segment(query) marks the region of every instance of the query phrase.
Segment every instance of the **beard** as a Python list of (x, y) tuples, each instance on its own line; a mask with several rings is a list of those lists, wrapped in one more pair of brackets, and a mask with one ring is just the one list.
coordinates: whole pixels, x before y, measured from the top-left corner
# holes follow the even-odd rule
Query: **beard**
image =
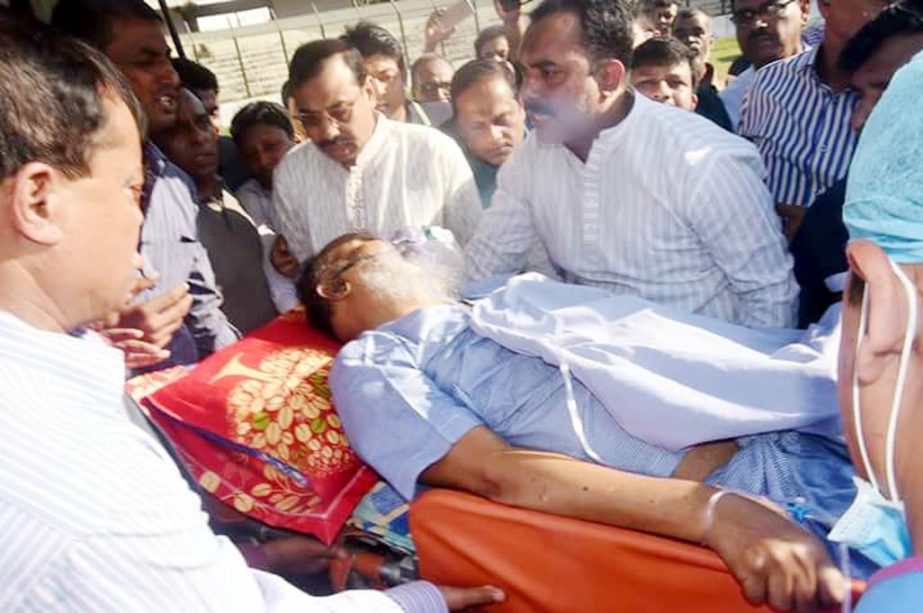
[(452, 271), (450, 267), (431, 263), (428, 257), (422, 262), (415, 253), (409, 261), (396, 252), (386, 253), (357, 268), (356, 279), (375, 301), (393, 304), (429, 303), (434, 301), (447, 302), (457, 299), (457, 289), (460, 285), (463, 274)]

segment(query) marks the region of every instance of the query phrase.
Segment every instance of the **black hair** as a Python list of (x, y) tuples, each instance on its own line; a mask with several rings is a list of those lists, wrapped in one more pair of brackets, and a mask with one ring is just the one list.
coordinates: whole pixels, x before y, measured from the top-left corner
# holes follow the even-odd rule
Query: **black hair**
[(646, 41), (635, 49), (632, 56), (630, 68), (634, 69), (646, 66), (652, 66), (665, 67), (685, 63), (689, 65), (692, 76), (692, 88), (697, 89), (696, 64), (696, 55), (692, 50), (680, 41), (672, 37), (655, 37)]
[(265, 101), (258, 101), (246, 105), (237, 112), (232, 120), (230, 129), (231, 135), (236, 144), (240, 147), (244, 133), (251, 127), (258, 124), (264, 124), (278, 128), (284, 131), (290, 139), (295, 138), (292, 124), (285, 108), (276, 103)]
[(143, 112), (120, 72), (103, 54), (83, 43), (36, 23), (25, 27), (24, 21), (14, 22), (0, 16), (0, 101), (0, 178), (10, 177), (28, 162), (43, 162), (57, 168), (70, 177), (85, 176), (89, 171), (89, 160), (98, 144), (98, 134), (108, 121), (105, 99), (114, 97), (127, 103), (143, 135), (145, 124)]
[(459, 96), (475, 84), (492, 77), (501, 77), (509, 84), (515, 95), (518, 95), (519, 85), (516, 73), (509, 63), (497, 61), (493, 58), (485, 58), (478, 60), (473, 60), (463, 65), (454, 75), (451, 84), (450, 93), (453, 112), (457, 114), (456, 102)]
[(406, 73), (404, 56), (402, 47), (399, 41), (386, 29), (366, 21), (361, 21), (354, 26), (347, 29), (341, 39), (351, 46), (357, 49), (364, 59), (376, 55), (382, 55), (393, 59), (397, 63), (402, 76)]
[(359, 231), (345, 234), (328, 243), (324, 248), (307, 262), (297, 280), (296, 287), (299, 300), (305, 308), (308, 322), (313, 328), (333, 336), (332, 317), (332, 310), (330, 300), (320, 295), (317, 290), (318, 286), (324, 281), (324, 276), (336, 262), (331, 260), (331, 253), (342, 245), (355, 240), (368, 241), (379, 240), (371, 233)]
[(284, 107), (288, 108), (288, 103), (290, 99), (294, 97), (294, 87), (292, 83), (291, 79), (287, 79), (283, 84), (280, 93), (281, 100)]
[(612, 59), (621, 61), (627, 65), (632, 55), (633, 41), (631, 4), (626, 0), (544, 0), (530, 15), (533, 24), (557, 13), (566, 12), (572, 13), (580, 18), (583, 35), (583, 42), (591, 58), (598, 59)]
[(912, 1), (906, 0), (887, 7), (873, 19), (865, 24), (848, 42), (841, 54), (839, 61), (841, 68), (848, 72), (852, 72), (858, 69), (872, 57), (888, 39), (899, 36), (923, 33), (923, 4), (920, 0)]
[(78, 38), (100, 50), (104, 50), (114, 38), (112, 23), (116, 19), (150, 21), (162, 24), (162, 20), (156, 11), (149, 6), (142, 0), (59, 0), (52, 13), (51, 23), (64, 32)]
[(354, 74), (359, 85), (364, 83), (366, 75), (361, 55), (357, 49), (341, 39), (321, 39), (304, 44), (297, 49), (290, 63), (289, 75), (292, 91), (319, 74), (325, 61), (338, 54), (342, 54), (344, 61)]
[(488, 42), (500, 37), (506, 37), (507, 35), (505, 27), (501, 25), (495, 25), (483, 29), (478, 35), (474, 43), (475, 59), (481, 59), (480, 49)]
[(678, 0), (637, 0), (636, 5), (637, 11), (640, 13), (648, 14), (657, 8), (681, 4)]
[(173, 58), (171, 61), (175, 70), (179, 76), (182, 86), (196, 93), (208, 90), (219, 92), (219, 84), (216, 75), (209, 69), (203, 65), (194, 61), (183, 58)]
[(674, 24), (681, 19), (692, 19), (700, 15), (706, 17), (711, 22), (711, 16), (705, 11), (699, 8), (693, 7), (684, 7), (679, 10), (675, 19)]

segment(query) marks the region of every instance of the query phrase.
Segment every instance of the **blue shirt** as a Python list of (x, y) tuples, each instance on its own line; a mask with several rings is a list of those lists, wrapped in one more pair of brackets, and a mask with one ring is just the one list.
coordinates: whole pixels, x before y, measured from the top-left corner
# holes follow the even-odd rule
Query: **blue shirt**
[(777, 204), (810, 206), (818, 195), (827, 190), (846, 175), (857, 139), (850, 122), (859, 95), (851, 90), (837, 92), (821, 81), (816, 70), (818, 47), (768, 65), (758, 71), (741, 107), (738, 134), (754, 142), (760, 151), (769, 174), (768, 184)]
[(197, 224), (198, 206), (193, 199), (194, 187), (186, 174), (170, 162), (156, 146), (148, 142), (144, 148), (146, 177), (144, 194), (145, 212), (141, 234), (140, 251), (145, 263), (145, 273), (149, 275), (156, 271), (159, 275), (158, 284), (138, 295), (137, 300), (143, 302), (168, 292), (183, 282), (188, 284), (193, 304), (182, 326), (175, 334), (167, 349), (172, 352), (170, 358), (158, 367), (177, 364), (193, 364), (217, 350), (236, 341), (239, 335), (221, 311), (222, 298), (217, 287), (214, 273), (206, 250), (199, 241)]
[[(514, 446), (556, 452), (589, 461), (565, 408), (564, 380), (558, 369), (539, 358), (515, 353), (469, 329), (470, 314), (463, 305), (447, 305), (422, 309), (365, 333), (342, 349), (330, 373), (330, 383), (339, 413), (354, 449), (407, 499), (413, 499), (419, 474), (444, 456), (460, 438), (476, 426), (485, 426)], [(573, 379), (575, 397), (589, 444), (607, 465), (633, 472), (657, 476), (671, 476), (682, 455), (649, 444), (626, 433), (580, 381)]]

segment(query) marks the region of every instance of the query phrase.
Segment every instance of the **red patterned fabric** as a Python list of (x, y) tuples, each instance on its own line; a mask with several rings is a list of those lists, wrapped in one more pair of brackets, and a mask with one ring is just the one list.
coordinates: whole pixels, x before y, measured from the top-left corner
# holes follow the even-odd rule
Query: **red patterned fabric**
[(377, 480), (375, 473), (354, 456), (333, 406), (326, 378), (339, 344), (307, 327), (303, 312), (295, 311), (277, 319), (237, 343), (204, 360), (185, 376), (174, 371), (146, 376), (144, 381), (133, 380), (129, 387), (142, 392), (176, 376), (182, 377), (143, 398), (143, 405), (178, 450), (202, 488), (238, 511), (272, 526), (315, 535), (326, 544), (332, 542), (358, 502)]

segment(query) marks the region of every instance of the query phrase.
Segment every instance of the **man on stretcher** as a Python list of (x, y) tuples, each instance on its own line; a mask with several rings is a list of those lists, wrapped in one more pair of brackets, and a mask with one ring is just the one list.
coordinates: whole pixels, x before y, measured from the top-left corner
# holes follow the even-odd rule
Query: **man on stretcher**
[[(833, 324), (807, 332), (760, 331), (679, 312), (630, 297), (617, 297), (601, 289), (560, 284), (536, 275), (523, 275), (470, 307), (451, 298), (423, 268), (403, 258), (392, 245), (368, 235), (352, 234), (333, 241), (310, 263), (298, 285), (311, 323), (347, 342), (331, 371), (330, 384), (340, 414), (355, 451), (409, 500), (421, 484), (468, 491), (507, 504), (703, 543), (722, 555), (750, 601), (803, 610), (841, 601), (846, 586), (816, 534), (822, 538), (854, 497), (853, 470), (839, 431), (834, 373), (838, 334)], [(867, 576), (875, 567), (858, 553), (849, 556), (854, 575)], [(786, 509), (802, 526), (788, 519)]]

